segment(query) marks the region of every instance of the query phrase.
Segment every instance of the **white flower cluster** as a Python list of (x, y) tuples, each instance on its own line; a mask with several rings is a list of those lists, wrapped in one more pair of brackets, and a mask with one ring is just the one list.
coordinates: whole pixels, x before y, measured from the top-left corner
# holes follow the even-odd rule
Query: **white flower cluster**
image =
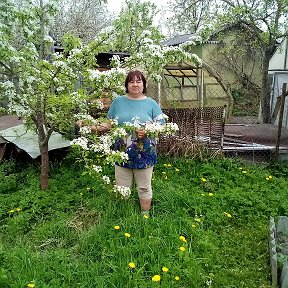
[(121, 65), (120, 59), (119, 55), (113, 55), (111, 59), (110, 64), (112, 67), (120, 67)]
[(114, 192), (117, 193), (121, 194), (125, 199), (128, 199), (131, 194), (131, 189), (128, 187), (115, 185), (114, 188)]
[(166, 123), (166, 125), (164, 127), (164, 133), (168, 135), (174, 135), (178, 130), (179, 132), (179, 128), (177, 124), (175, 123)]
[(97, 109), (103, 110), (104, 109), (104, 105), (103, 102), (98, 99), (92, 103), (96, 106)]
[(91, 81), (95, 80), (97, 78), (103, 78), (104, 80), (107, 79), (107, 80), (112, 77), (114, 77), (119, 74), (124, 76), (126, 75), (126, 71), (122, 68), (116, 67), (117, 68), (112, 68), (109, 70), (104, 71), (94, 70), (88, 69), (87, 72), (89, 73), (89, 77)]
[(44, 42), (51, 43), (55, 42), (54, 41), (52, 37), (48, 35), (47, 34), (44, 38)]
[(97, 153), (102, 153), (106, 155), (108, 155), (112, 153), (111, 147), (113, 143), (112, 139), (110, 135), (103, 135), (99, 137), (98, 142), (99, 143), (95, 143), (90, 146), (91, 150)]
[(122, 161), (124, 161), (124, 162), (129, 160), (129, 157), (127, 153), (118, 151), (118, 154)]
[(76, 145), (80, 146), (83, 150), (88, 150), (88, 142), (87, 138), (83, 137), (79, 137), (79, 138), (74, 139), (71, 141), (71, 145)]
[(104, 174), (102, 178), (103, 180), (107, 185), (111, 183), (109, 182), (111, 182), (109, 177), (105, 175)]
[(87, 135), (91, 133), (91, 128), (88, 126), (84, 126), (79, 128), (81, 129), (79, 131), (81, 135)]
[(76, 121), (79, 120), (86, 120), (92, 124), (96, 125), (97, 123), (98, 125), (98, 121), (90, 115), (86, 114), (78, 113), (79, 114), (74, 114), (74, 118)]
[(156, 134), (160, 133), (164, 131), (164, 126), (159, 123), (155, 122), (153, 123), (148, 123), (146, 124), (144, 129), (148, 135), (151, 134)]
[(92, 167), (94, 171), (96, 171), (98, 173), (102, 172), (102, 167), (101, 166), (93, 165), (93, 167)]
[(127, 136), (127, 133), (125, 129), (121, 127), (117, 127), (114, 131), (113, 129), (112, 135), (111, 135), (113, 139), (123, 138), (123, 137)]

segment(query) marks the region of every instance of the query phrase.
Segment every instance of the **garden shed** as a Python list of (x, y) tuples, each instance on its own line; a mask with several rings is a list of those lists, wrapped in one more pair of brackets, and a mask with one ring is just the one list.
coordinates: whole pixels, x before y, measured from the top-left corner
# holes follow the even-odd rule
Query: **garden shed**
[[(193, 47), (193, 52), (201, 58), (203, 62), (201, 67), (191, 63), (168, 63), (164, 68), (162, 74), (162, 80), (158, 88), (158, 98), (163, 108), (175, 107), (184, 108), (191, 108), (214, 107), (226, 106), (227, 115), (230, 115), (233, 107), (233, 99), (227, 87), (219, 73), (210, 65), (206, 62), (201, 44)], [(166, 41), (162, 42), (162, 46), (177, 46), (190, 41), (196, 41), (199, 37), (194, 34), (186, 34), (182, 35), (178, 35)], [(214, 41), (209, 41), (209, 45), (215, 46), (217, 43)], [(154, 95), (156, 91), (155, 86), (153, 90), (149, 87), (149, 92), (152, 90)]]
[[(270, 61), (269, 66), (269, 78), (271, 86), (271, 106), (272, 124), (278, 124), (279, 118), (279, 100), (278, 96), (282, 94), (282, 87), (285, 82), (288, 87), (288, 42), (287, 38), (285, 38), (278, 47), (275, 52)], [(288, 128), (288, 100), (286, 96), (284, 107), (283, 119), (282, 126)]]

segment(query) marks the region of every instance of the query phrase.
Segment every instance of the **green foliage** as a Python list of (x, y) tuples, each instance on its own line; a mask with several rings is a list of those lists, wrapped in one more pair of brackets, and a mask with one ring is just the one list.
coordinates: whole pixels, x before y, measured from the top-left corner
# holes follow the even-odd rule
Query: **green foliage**
[(232, 88), (231, 90), (231, 94), (234, 100), (233, 109), (233, 115), (236, 116), (257, 116), (259, 111), (258, 102), (259, 101), (255, 101), (254, 95), (249, 94), (249, 90), (248, 92), (243, 89), (236, 88)]
[[(229, 159), (214, 159), (198, 161), (190, 159), (160, 158), (153, 175), (154, 199), (150, 218), (144, 219), (140, 214), (136, 192), (126, 202), (119, 199), (102, 183), (101, 179), (81, 175), (83, 169), (71, 158), (51, 165), (51, 186), (46, 192), (38, 189), (37, 165), (33, 164), (21, 166), (12, 162), (5, 162), (0, 167), (0, 175), (1, 179), (14, 174), (17, 179), (17, 185), (12, 181), (6, 181), (6, 187), (0, 186), (0, 280), (0, 287), (26, 287), (32, 280), (37, 287), (96, 287), (127, 287), (155, 287), (160, 284), (151, 281), (153, 275), (161, 275), (160, 286), (167, 287), (258, 287), (270, 287), (267, 242), (267, 235), (270, 214), (275, 217), (288, 214), (287, 191), (287, 163), (267, 165), (248, 165), (240, 161)], [(128, 269), (128, 262), (136, 263), (136, 269)], [(112, 167), (107, 173), (112, 178), (113, 172)], [(185, 236), (186, 242), (179, 240), (180, 235)], [(166, 267), (170, 270), (164, 273), (161, 267)], [(130, 233), (132, 237), (125, 237), (123, 233)], [(120, 225), (120, 230), (114, 229), (114, 225)], [(186, 251), (179, 251), (180, 246), (185, 247)], [(175, 276), (179, 276), (181, 280), (175, 280)]]
[(125, 5), (122, 9), (118, 17), (113, 21), (112, 26), (113, 26), (112, 35), (113, 47), (114, 51), (126, 51), (132, 53), (138, 53), (141, 47), (147, 40), (151, 41), (151, 44), (160, 44), (160, 42), (163, 38), (158, 28), (153, 25), (153, 20), (157, 12), (155, 4), (148, 2), (132, 1), (126, 0)]
[(80, 38), (78, 38), (72, 35), (72, 34), (67, 33), (63, 35), (61, 43), (63, 47), (65, 52), (68, 52), (72, 50), (73, 49), (80, 48), (81, 46), (81, 42)]
[(208, 0), (196, 1), (192, 1), (172, 0), (174, 1), (169, 1), (170, 11), (174, 11), (173, 12), (172, 16), (167, 19), (165, 24), (169, 27), (169, 32), (173, 31), (173, 35), (179, 35), (187, 33), (198, 33), (200, 29), (202, 29), (205, 24), (211, 24), (212, 18), (211, 20), (211, 16), (215, 8), (214, 1)]

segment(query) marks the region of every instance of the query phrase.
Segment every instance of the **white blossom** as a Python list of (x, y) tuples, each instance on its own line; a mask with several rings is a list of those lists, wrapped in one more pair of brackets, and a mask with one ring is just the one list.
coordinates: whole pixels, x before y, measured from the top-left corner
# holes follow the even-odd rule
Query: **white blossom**
[(103, 102), (98, 99), (92, 103), (95, 104), (97, 109), (103, 110), (104, 109), (104, 105)]
[(110, 182), (111, 182), (109, 177), (105, 175), (104, 174), (102, 178), (103, 180), (106, 184), (110, 184)]
[(88, 142), (87, 138), (83, 137), (78, 137), (80, 138), (77, 138), (71, 141), (71, 145), (76, 145), (80, 146), (83, 150), (88, 150)]
[(178, 130), (179, 132), (179, 128), (177, 124), (175, 123), (166, 123), (164, 130), (165, 134), (172, 135), (176, 133)]
[(113, 139), (122, 138), (126, 136), (127, 134), (126, 130), (124, 128), (120, 127), (118, 128), (116, 128), (112, 133), (112, 137)]
[(79, 129), (80, 134), (85, 135), (87, 135), (91, 133), (91, 127), (87, 126), (80, 127), (80, 131)]
[(123, 186), (115, 185), (113, 190), (114, 190), (115, 193), (119, 193), (120, 194), (125, 198), (128, 199), (131, 194), (131, 189), (128, 187)]
[(44, 38), (44, 41), (50, 43), (54, 43), (54, 41), (52, 37), (48, 35), (47, 34)]
[(100, 166), (93, 165), (93, 170), (97, 172), (98, 173), (102, 172), (102, 167)]

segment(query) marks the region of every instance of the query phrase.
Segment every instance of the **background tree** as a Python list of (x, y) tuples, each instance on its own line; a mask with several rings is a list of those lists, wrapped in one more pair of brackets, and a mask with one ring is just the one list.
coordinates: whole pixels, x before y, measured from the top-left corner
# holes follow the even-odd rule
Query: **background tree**
[(81, 38), (83, 43), (87, 43), (94, 39), (97, 34), (103, 29), (111, 24), (113, 16), (109, 11), (105, 2), (106, 1), (84, 0), (80, 1), (72, 0), (61, 2), (57, 3), (57, 14), (56, 14), (53, 27), (51, 29), (56, 39), (59, 41), (61, 40), (64, 34), (68, 33), (72, 34), (77, 37)]
[(167, 19), (167, 25), (169, 28), (170, 36), (173, 36), (177, 34), (196, 33), (202, 28), (204, 24), (211, 21), (211, 17), (213, 17), (213, 14), (215, 2), (214, 0), (173, 0), (169, 2), (169, 9), (172, 14), (172, 16)]
[(133, 1), (129, 0), (126, 0), (124, 6), (120, 12), (117, 18), (113, 21), (112, 26), (113, 27), (110, 32), (110, 37), (113, 44), (112, 50), (133, 53), (135, 53), (140, 50), (142, 45), (147, 41), (153, 41), (153, 44), (160, 44), (160, 42), (163, 38), (158, 28), (153, 24), (153, 20), (157, 13), (157, 9), (156, 5), (150, 2), (140, 2), (140, 0)]
[(208, 62), (216, 69), (223, 78), (230, 77), (225, 82), (229, 84), (230, 90), (233, 96), (234, 101), (233, 108), (233, 116), (242, 116), (247, 115), (252, 116), (258, 116), (259, 112), (259, 103), (261, 91), (261, 71), (259, 61), (261, 54), (258, 49), (252, 34), (250, 30), (247, 30), (245, 26), (238, 25), (234, 26), (228, 25), (224, 25), (221, 30), (215, 32), (209, 39), (217, 41), (217, 49), (211, 49)]
[(261, 110), (262, 118), (264, 123), (269, 123), (271, 119), (270, 104), (270, 88), (268, 80), (268, 74), (269, 62), (274, 52), (279, 40), (288, 35), (287, 25), (288, 9), (288, 0), (266, 0), (268, 1), (253, 0), (233, 1), (225, 0), (220, 1), (215, 28), (220, 28), (224, 25), (241, 25), (249, 34), (253, 40), (249, 42), (253, 47), (251, 48), (257, 49), (260, 55), (261, 67), (261, 93), (260, 97), (261, 101)]

